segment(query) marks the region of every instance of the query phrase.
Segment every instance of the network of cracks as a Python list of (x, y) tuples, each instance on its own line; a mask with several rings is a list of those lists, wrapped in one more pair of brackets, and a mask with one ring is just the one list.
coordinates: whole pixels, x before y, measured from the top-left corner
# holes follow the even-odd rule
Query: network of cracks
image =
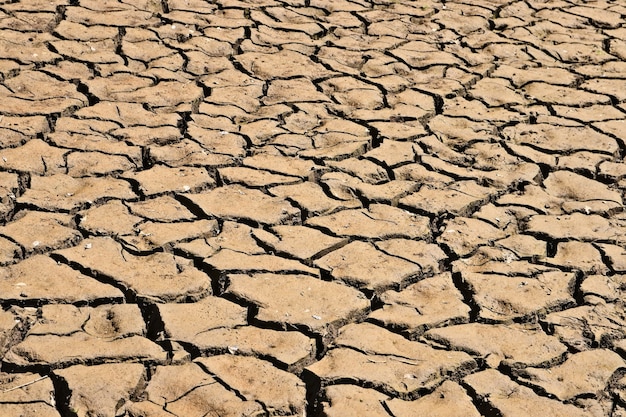
[(340, 416), (402, 417), (415, 416), (626, 416), (626, 217), (623, 200), (626, 181), (626, 6), (622, 1), (472, 0), (438, 1), (366, 0), (0, 0), (0, 415), (49, 417)]

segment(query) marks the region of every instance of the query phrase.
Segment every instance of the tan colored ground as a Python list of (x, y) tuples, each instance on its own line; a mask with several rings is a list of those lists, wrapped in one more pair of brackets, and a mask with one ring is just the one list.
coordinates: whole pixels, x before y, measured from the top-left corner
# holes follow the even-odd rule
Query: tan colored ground
[(447, 1), (357, 0), (0, 0), (0, 416), (65, 417), (325, 416), (329, 417), (490, 416), (626, 417), (626, 216), (624, 209), (626, 134), (626, 5), (623, 1), (471, 0)]

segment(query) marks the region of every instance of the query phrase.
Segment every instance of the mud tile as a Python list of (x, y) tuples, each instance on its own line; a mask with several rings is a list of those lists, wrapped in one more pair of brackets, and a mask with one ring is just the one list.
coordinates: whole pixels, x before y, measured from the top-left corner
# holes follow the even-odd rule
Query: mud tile
[(293, 326), (301, 326), (313, 332), (326, 336), (329, 329), (335, 329), (348, 322), (363, 315), (369, 308), (369, 301), (359, 292), (346, 286), (303, 275), (254, 274), (250, 275), (232, 274), (228, 276), (229, 285), (226, 292), (232, 296), (251, 302), (260, 307), (255, 319), (264, 322)]
[(297, 176), (304, 179), (308, 178), (313, 174), (315, 170), (323, 168), (310, 161), (296, 158), (291, 158), (278, 155), (262, 154), (258, 154), (245, 158), (242, 162), (245, 166), (279, 173), (285, 175)]
[(172, 414), (167, 411), (165, 411), (163, 407), (152, 402), (148, 401), (133, 402), (132, 401), (125, 403), (125, 408), (126, 416), (131, 417), (172, 417)]
[(81, 332), (83, 326), (89, 318), (90, 308), (86, 307), (82, 308), (71, 305), (63, 304), (49, 304), (41, 307), (37, 319), (28, 331), (28, 335), (44, 335), (49, 334), (61, 336), (66, 336), (76, 332)]
[(365, 153), (370, 146), (370, 140), (357, 140), (354, 136), (337, 134), (326, 134), (317, 138), (320, 143), (316, 149), (311, 149), (298, 152), (299, 156), (306, 159), (335, 160), (337, 161), (345, 159), (359, 157)]
[[(18, 368), (44, 367), (54, 369), (61, 368), (77, 364), (99, 364), (111, 362), (131, 362), (164, 363), (167, 358), (167, 353), (156, 344), (148, 339), (138, 336), (132, 336), (118, 339), (108, 340), (82, 333), (75, 333), (68, 336), (44, 335), (30, 336), (18, 344), (12, 347), (3, 359), (3, 363)], [(136, 365), (142, 369), (144, 365)]]
[(123, 235), (132, 234), (136, 225), (144, 219), (140, 217), (130, 214), (128, 208), (121, 202), (117, 200), (113, 200), (102, 205), (79, 212), (80, 220), (79, 227), (95, 235)]
[(500, 77), (509, 79), (517, 87), (521, 87), (532, 82), (544, 82), (553, 85), (561, 85), (565, 86), (572, 85), (576, 80), (576, 75), (563, 68), (539, 67), (519, 68), (510, 66), (505, 64), (499, 66), (492, 74), (493, 77)]
[[(22, 32), (0, 29), (0, 55), (5, 59), (11, 59), (24, 64), (31, 64), (52, 63), (62, 57), (48, 49), (46, 43), (55, 39), (51, 34), (47, 33)], [(39, 80), (49, 80), (45, 77), (41, 77), (43, 74), (39, 72), (40, 77), (35, 77), (26, 75), (21, 78), (31, 78), (35, 83)], [(52, 102), (47, 106), (40, 102), (38, 105), (42, 110), (48, 107), (55, 107)], [(58, 86), (63, 92), (67, 86), (62, 86), (59, 83)], [(8, 99), (3, 98), (3, 101)]]
[(229, 155), (235, 157), (244, 157), (246, 153), (247, 144), (244, 138), (238, 134), (233, 134), (226, 131), (210, 130), (200, 128), (193, 122), (188, 125), (188, 134), (199, 143), (200, 143), (203, 148), (213, 153)]
[(225, 221), (222, 226), (220, 233), (215, 237), (202, 239), (196, 239), (190, 242), (178, 243), (176, 247), (184, 252), (196, 257), (205, 258), (212, 256), (222, 249), (228, 249), (250, 255), (261, 254), (266, 253), (256, 242), (252, 235), (255, 229), (246, 225), (229, 221)]
[(592, 151), (601, 152), (609, 154), (615, 154), (617, 147), (615, 140), (608, 136), (593, 131), (588, 127), (569, 127), (553, 126), (546, 124), (538, 124), (534, 125), (518, 125), (514, 127), (508, 127), (503, 129), (503, 134), (517, 144), (533, 146), (548, 152), (557, 152), (570, 153), (574, 151)]
[(593, 214), (587, 215), (579, 213), (557, 216), (548, 216), (540, 215), (532, 216), (527, 222), (524, 229), (526, 232), (539, 237), (545, 237), (558, 240), (573, 239), (585, 241), (602, 240), (609, 239), (616, 236), (616, 231), (607, 219), (598, 215)]
[(65, 12), (65, 18), (70, 21), (84, 24), (88, 26), (95, 25), (127, 27), (144, 27), (157, 25), (159, 21), (151, 12), (136, 10), (129, 8), (123, 8), (127, 10), (108, 10), (105, 14), (98, 10), (94, 10), (83, 7), (79, 7), (69, 6)]
[(181, 342), (192, 343), (197, 338), (212, 330), (223, 328), (231, 329), (237, 326), (246, 324), (247, 309), (221, 298), (209, 296), (197, 302), (191, 303), (177, 303), (155, 304), (158, 312), (158, 318), (163, 324), (163, 332), (162, 337), (167, 339)]
[(601, 254), (591, 243), (571, 241), (569, 242), (559, 242), (556, 249), (556, 254), (552, 257), (543, 257), (539, 260), (549, 265), (559, 266), (566, 271), (577, 270), (592, 274), (604, 274), (609, 272), (609, 268), (604, 264)]
[(109, 198), (128, 199), (137, 198), (126, 181), (106, 177), (98, 178), (91, 177), (79, 178), (74, 178), (64, 174), (56, 174), (48, 177), (32, 177), (31, 185), (22, 196), (17, 199), (18, 203), (26, 204), (49, 210), (71, 211)]
[(108, 154), (123, 155), (127, 157), (135, 164), (141, 164), (142, 158), (142, 151), (140, 147), (135, 146), (131, 146), (114, 138), (109, 135), (99, 134), (77, 134), (70, 132), (62, 132), (58, 131), (46, 135), (52, 145), (61, 147), (87, 151), (104, 152)]
[(500, 197), (495, 203), (502, 206), (508, 207), (525, 208), (534, 212), (545, 213), (558, 214), (562, 213), (562, 206), (564, 200), (548, 194), (543, 188), (532, 184), (524, 187), (522, 191), (506, 194)]
[(437, 242), (445, 245), (451, 250), (461, 257), (469, 255), (476, 250), (479, 246), (490, 245), (496, 240), (506, 237), (506, 233), (503, 231), (494, 227), (489, 224), (478, 219), (463, 217), (457, 217), (447, 222), (441, 235), (437, 238)]
[(199, 417), (207, 415), (207, 412), (226, 417), (233, 417), (245, 415), (252, 415), (263, 412), (261, 405), (253, 401), (243, 400), (232, 391), (225, 387), (206, 372), (197, 363), (189, 363), (179, 366), (158, 366), (146, 389), (147, 401), (135, 403), (131, 407), (141, 407), (145, 403), (158, 405), (160, 410), (165, 410), (168, 416), (175, 415), (184, 415), (192, 417)]
[(626, 125), (626, 121), (622, 120), (613, 120), (611, 121), (601, 122), (597, 122), (593, 124), (596, 127), (605, 132), (618, 138), (623, 140), (626, 138), (626, 134), (624, 132), (624, 126)]
[(390, 256), (376, 249), (370, 244), (363, 242), (355, 241), (315, 261), (315, 265), (329, 272), (334, 280), (339, 280), (356, 287), (376, 291), (381, 291), (393, 287), (398, 288), (413, 280), (422, 273), (420, 266), (397, 257)]
[(528, 103), (527, 99), (513, 88), (508, 81), (497, 78), (491, 78), (489, 79), (482, 79), (475, 84), (470, 91), (470, 94), (474, 97), (482, 100), (489, 106), (494, 106), (513, 105), (517, 104), (522, 105)]
[(420, 265), (424, 274), (433, 274), (439, 272), (443, 269), (443, 262), (447, 257), (445, 253), (436, 245), (422, 241), (411, 240), (398, 238), (399, 239), (389, 239), (379, 242), (375, 242), (375, 246), (380, 250), (388, 254), (399, 257)]
[(295, 260), (284, 258), (277, 256), (264, 254), (252, 255), (228, 249), (223, 249), (213, 255), (204, 259), (203, 263), (212, 270), (217, 272), (221, 275), (230, 272), (255, 271), (260, 272), (287, 273), (294, 272), (307, 274), (315, 276), (319, 274), (318, 270), (305, 265)]
[(375, 239), (383, 239), (397, 237), (420, 239), (430, 239), (430, 222), (428, 218), (416, 215), (397, 208), (381, 204), (372, 204), (366, 209), (343, 210), (330, 215), (314, 217), (307, 220), (306, 224), (328, 230), (337, 236), (351, 236)]
[(386, 327), (400, 330), (414, 339), (430, 328), (453, 324), (465, 323), (469, 321), (470, 307), (463, 302), (463, 296), (456, 288), (449, 273), (443, 273), (430, 278), (426, 278), (399, 291), (387, 291), (381, 294), (381, 299), (384, 304), (382, 309), (376, 310), (369, 315), (369, 319), (381, 323)]
[(94, 272), (130, 292), (134, 297), (147, 303), (158, 302), (179, 302), (183, 300), (193, 300), (203, 298), (211, 293), (210, 279), (203, 273), (193, 267), (192, 262), (177, 256), (160, 252), (146, 256), (134, 256), (127, 252), (117, 243), (113, 239), (104, 237), (84, 240), (84, 245), (55, 252), (71, 263), (75, 263)]
[(5, 85), (12, 90), (13, 94), (3, 94), (4, 113), (9, 114), (32, 115), (59, 113), (64, 114), (87, 105), (87, 98), (76, 90), (74, 86), (66, 84), (38, 71), (23, 71), (17, 76), (5, 81)]
[(162, 165), (156, 165), (149, 169), (141, 171), (125, 173), (121, 177), (138, 182), (140, 190), (145, 196), (153, 196), (172, 192), (179, 193), (203, 191), (214, 186), (216, 181), (203, 168), (187, 167), (170, 168)]
[[(89, 317), (81, 327), (84, 332), (92, 336), (104, 339), (120, 338), (134, 336), (144, 336), (146, 331), (145, 324), (138, 306), (133, 304), (121, 304), (117, 305), (105, 305), (96, 307), (89, 310)], [(42, 317), (46, 318), (44, 314)]]
[(621, 86), (623, 86), (624, 80), (620, 80), (601, 78), (597, 78), (588, 80), (581, 84), (580, 87), (600, 94), (604, 94), (616, 97), (620, 102), (626, 101), (626, 93), (623, 92)]
[(113, 37), (108, 39), (87, 41), (61, 40), (51, 42), (51, 44), (58, 53), (68, 60), (78, 60), (82, 62), (107, 64), (116, 63), (120, 64), (124, 62), (122, 57), (116, 53), (117, 43)]
[(371, 324), (363, 323), (344, 326), (335, 340), (336, 348), (330, 350), (322, 360), (306, 368), (310, 372), (321, 380), (322, 386), (348, 379), (404, 399), (411, 399), (418, 395), (421, 390), (433, 388), (444, 380), (444, 376), (462, 376), (476, 367), (475, 361), (464, 352), (443, 352), (421, 343), (408, 341), (401, 336)]
[(169, 248), (178, 241), (188, 241), (193, 239), (214, 236), (218, 230), (218, 224), (216, 220), (198, 220), (196, 221), (187, 222), (167, 223), (147, 222), (135, 227), (132, 234), (127, 234), (121, 237), (121, 241), (127, 246), (132, 247), (134, 251), (149, 252), (162, 248)]
[(258, 110), (260, 106), (259, 98), (263, 95), (262, 85), (256, 84), (251, 85), (239, 86), (228, 86), (212, 88), (210, 97), (206, 100), (219, 105), (230, 105), (237, 106), (245, 112), (254, 112)]
[[(350, 174), (342, 172), (327, 172), (322, 175), (320, 179), (321, 184), (327, 191), (330, 196), (336, 199), (345, 201), (356, 200), (358, 197), (358, 193), (357, 188), (363, 183), (357, 178)], [(359, 201), (359, 206), (361, 205)]]
[(443, 143), (449, 146), (457, 147), (458, 146), (462, 147), (471, 142), (495, 139), (496, 133), (492, 125), (486, 122), (476, 121), (470, 120), (464, 117), (450, 117), (442, 115), (437, 115), (428, 122), (428, 126)]
[(556, 104), (561, 104), (573, 106), (584, 106), (596, 104), (610, 104), (610, 98), (604, 95), (595, 94), (573, 88), (561, 86), (555, 86), (540, 82), (531, 82), (522, 88), (530, 97), (547, 103)]
[(405, 401), (398, 398), (384, 401), (386, 406), (396, 417), (407, 417), (417, 415), (428, 415), (434, 417), (449, 417), (462, 415), (469, 417), (479, 417), (480, 413), (476, 409), (471, 400), (464, 389), (455, 382), (448, 380), (444, 382), (430, 394), (414, 401)]
[(302, 226), (275, 226), (271, 228), (271, 233), (257, 229), (253, 231), (254, 238), (260, 240), (265, 245), (271, 247), (274, 251), (288, 255), (299, 259), (306, 260), (325, 254), (342, 245), (348, 243), (348, 239), (336, 238), (325, 234), (316, 229)]
[(262, 224), (275, 225), (280, 224), (293, 224), (299, 222), (300, 210), (292, 206), (284, 199), (269, 196), (257, 190), (245, 188), (238, 185), (228, 185), (200, 194), (191, 194), (186, 197), (196, 204), (209, 216), (216, 216), (221, 218), (245, 220)]
[(119, 155), (110, 155), (97, 152), (71, 152), (67, 157), (67, 174), (73, 177), (78, 177), (115, 174), (137, 168), (137, 165), (131, 161), (128, 157)]
[(507, 123), (520, 119), (520, 116), (516, 113), (507, 110), (503, 108), (492, 107), (488, 107), (478, 100), (468, 100), (464, 98), (458, 97), (445, 102), (443, 110), (446, 115), (454, 117), (456, 116), (463, 117), (478, 121), (501, 122)]
[(562, 401), (568, 400), (582, 395), (597, 396), (603, 391), (615, 371), (624, 366), (624, 361), (617, 353), (604, 349), (596, 349), (578, 353), (571, 356), (563, 364), (549, 369), (527, 368), (520, 372), (521, 381), (544, 390)]
[(127, 203), (131, 213), (135, 215), (140, 216), (149, 220), (160, 222), (171, 222), (189, 220), (196, 218), (185, 206), (170, 196), (162, 196), (147, 200), (130, 203)]
[(384, 163), (389, 167), (395, 167), (401, 164), (415, 162), (416, 158), (421, 152), (419, 146), (413, 143), (391, 140), (385, 140), (380, 146), (364, 154), (364, 157), (369, 158), (380, 163)]
[(21, 211), (15, 216), (11, 222), (4, 226), (0, 227), (0, 234), (8, 237), (13, 241), (17, 243), (28, 253), (40, 253), (45, 252), (51, 249), (56, 249), (73, 245), (79, 242), (82, 238), (81, 234), (76, 230), (70, 227), (72, 220), (69, 216), (62, 214), (57, 214), (33, 211)]
[(78, 415), (116, 415), (130, 399), (144, 382), (146, 377), (144, 367), (139, 364), (102, 364), (104, 365), (89, 366), (77, 365), (66, 369), (54, 371), (55, 377), (68, 387), (70, 393), (67, 404), (61, 406)]
[(607, 155), (590, 152), (586, 152), (577, 152), (570, 155), (560, 156), (559, 157), (556, 165), (557, 169), (561, 169), (570, 170), (590, 176), (595, 175), (598, 166), (604, 161), (608, 161), (612, 158)]
[(195, 102), (199, 102), (204, 96), (202, 89), (193, 83), (189, 82), (184, 83), (180, 82), (167, 81), (154, 85), (145, 87), (141, 87), (133, 91), (122, 91), (109, 94), (98, 98), (105, 99), (110, 99), (114, 101), (121, 101), (147, 104), (154, 109), (160, 112), (171, 112), (192, 111)]
[(469, 387), (470, 392), (477, 396), (480, 401), (485, 403), (501, 415), (506, 416), (519, 416), (538, 413), (547, 413), (555, 417), (591, 417), (589, 414), (571, 404), (565, 404), (535, 394), (531, 389), (516, 383), (496, 370), (489, 369), (464, 378), (463, 382)]
[(250, 52), (237, 56), (237, 60), (248, 72), (261, 79), (266, 80), (274, 78), (288, 78), (296, 76), (301, 76), (311, 79), (315, 79), (327, 76), (333, 75), (333, 73), (324, 68), (321, 64), (313, 62), (306, 56), (296, 52), (284, 50), (274, 54), (269, 54)]
[(0, 139), (0, 145), (4, 148), (14, 147), (25, 143), (35, 135), (49, 132), (50, 128), (46, 118), (42, 116), (10, 116), (4, 115), (0, 120), (0, 133), (2, 133), (2, 137)]
[[(14, 374), (2, 373), (0, 376), (0, 387), (2, 390), (0, 393), (0, 412), (7, 413), (4, 415), (45, 416), (60, 416), (55, 408), (55, 403), (54, 388), (49, 377), (45, 375), (41, 376), (35, 373), (30, 373)], [(28, 403), (33, 407), (29, 410)], [(16, 406), (12, 411), (11, 406)], [(36, 409), (40, 414), (36, 413)]]
[(453, 272), (487, 274), (495, 274), (503, 276), (533, 278), (541, 274), (557, 271), (557, 269), (553, 267), (532, 263), (526, 260), (520, 260), (515, 253), (499, 246), (492, 247), (488, 246), (480, 246), (472, 256), (458, 260), (453, 262)]
[(35, 255), (17, 264), (6, 267), (3, 271), (2, 292), (1, 302), (22, 302), (43, 304), (48, 303), (84, 303), (108, 301), (119, 302), (123, 299), (123, 294), (113, 286), (103, 284), (76, 271), (65, 265), (58, 264), (49, 257), (42, 255)]
[[(355, 76), (358, 75), (366, 61), (360, 52), (346, 49), (328, 46), (322, 46), (317, 55), (321, 61), (336, 71)], [(355, 18), (353, 15), (347, 14), (350, 17)], [(326, 18), (334, 18), (331, 15)], [(360, 26), (360, 23), (356, 26)]]
[(151, 158), (156, 162), (160, 162), (173, 167), (200, 166), (210, 167), (230, 165), (234, 163), (233, 157), (226, 155), (222, 155), (211, 153), (196, 142), (185, 139), (177, 143), (164, 146), (149, 146), (148, 150)]
[(339, 210), (360, 207), (361, 203), (353, 195), (344, 200), (340, 200), (329, 197), (320, 186), (311, 182), (305, 182), (300, 184), (274, 187), (269, 190), (273, 195), (295, 201), (298, 206), (305, 210), (310, 215), (330, 213)]
[(178, 141), (181, 135), (180, 130), (177, 128), (172, 126), (154, 127), (154, 128), (142, 126), (133, 126), (124, 128), (116, 129), (110, 132), (110, 135), (115, 137), (128, 143), (137, 146), (162, 145), (166, 145), (169, 143), (174, 143)]
[(354, 385), (341, 385), (329, 385), (325, 390), (324, 397), (324, 401), (322, 401), (323, 415), (329, 417), (353, 417), (366, 415), (373, 417), (390, 417), (383, 404), (384, 400), (388, 399), (388, 396), (373, 389), (362, 388)]
[(623, 113), (614, 107), (607, 105), (593, 105), (586, 107), (574, 107), (555, 105), (553, 108), (557, 116), (562, 117), (571, 118), (585, 123), (604, 121), (614, 119), (623, 119)]
[(430, 186), (424, 186), (419, 191), (399, 200), (399, 206), (408, 208), (435, 215), (440, 215), (446, 212), (458, 215), (468, 215), (489, 199), (494, 190), (479, 185), (473, 181), (458, 181), (442, 189), (431, 188)]
[(626, 278), (622, 273), (610, 276), (598, 275), (588, 275), (581, 284), (580, 288), (585, 300), (588, 300), (591, 305), (591, 298), (595, 297), (599, 297), (608, 302), (615, 302), (621, 298), (623, 290), (626, 288)]
[[(195, 362), (217, 377), (226, 385), (235, 390), (247, 401), (257, 401), (266, 409), (272, 409), (272, 414), (281, 415), (301, 415), (305, 412), (306, 404), (305, 396), (306, 390), (303, 382), (294, 375), (277, 369), (267, 362), (250, 357), (227, 355), (220, 355), (207, 358), (199, 358)], [(263, 374), (263, 378), (256, 377)]]
[(419, 163), (414, 164), (408, 164), (399, 166), (393, 170), (396, 179), (401, 180), (407, 180), (425, 184), (430, 184), (434, 187), (442, 187), (453, 182), (455, 180), (448, 176), (429, 170), (423, 165)]
[(499, 240), (495, 242), (496, 247), (500, 247), (511, 251), (519, 258), (535, 259), (538, 257), (543, 257), (547, 256), (547, 242), (539, 240), (529, 235), (515, 234), (503, 239)]
[(619, 272), (626, 272), (626, 250), (621, 246), (610, 244), (597, 244), (596, 246), (602, 253), (603, 257), (607, 258), (609, 264), (612, 270)]
[(117, 28), (109, 26), (105, 26), (91, 25), (87, 26), (82, 24), (66, 20), (61, 20), (58, 25), (54, 29), (54, 34), (59, 36), (63, 39), (69, 40), (92, 41), (100, 41), (114, 38), (119, 35)]
[(362, 159), (350, 158), (336, 162), (329, 162), (327, 165), (346, 173), (357, 177), (362, 181), (368, 184), (378, 184), (390, 181), (388, 174), (381, 166), (367, 159)]
[(218, 172), (222, 181), (226, 184), (241, 184), (250, 187), (268, 187), (280, 185), (295, 184), (301, 181), (299, 178), (295, 177), (276, 174), (267, 171), (244, 167), (226, 167), (218, 169)]
[(572, 308), (559, 312), (549, 314), (542, 321), (547, 328), (564, 343), (574, 350), (579, 351), (588, 350), (599, 346), (603, 347), (610, 346), (613, 341), (624, 339), (626, 335), (624, 328), (624, 307), (618, 304), (601, 304), (587, 305)]
[(599, 175), (603, 177), (608, 178), (613, 181), (622, 179), (622, 178), (626, 177), (626, 168), (623, 163), (619, 162), (605, 161), (600, 163), (598, 167)]
[(317, 90), (315, 85), (309, 80), (305, 78), (297, 78), (286, 80), (275, 80), (270, 82), (266, 96), (263, 100), (263, 103), (269, 105), (281, 103), (314, 102), (329, 102), (330, 98)]
[(400, 123), (396, 122), (373, 122), (369, 124), (378, 130), (380, 136), (386, 139), (397, 140), (412, 140), (418, 137), (427, 135), (427, 132), (420, 122), (404, 122)]
[(576, 279), (574, 274), (557, 271), (553, 271), (540, 274), (532, 278), (524, 277), (511, 277), (500, 275), (462, 273), (462, 279), (470, 288), (473, 293), (473, 298), (479, 309), (479, 317), (485, 320), (497, 322), (508, 322), (515, 319), (524, 319), (534, 315), (544, 315), (552, 311), (574, 305), (573, 288)]
[(22, 249), (16, 244), (12, 241), (4, 238), (0, 238), (0, 265), (2, 266), (7, 265), (21, 258), (22, 254)]
[(107, 120), (118, 123), (124, 126), (136, 126), (140, 125), (149, 127), (170, 126), (177, 126), (181, 119), (179, 114), (173, 113), (156, 113), (148, 111), (139, 103), (112, 102), (108, 101), (103, 101), (91, 106), (82, 108), (75, 113), (76, 117), (87, 119)]
[(40, 139), (31, 139), (22, 146), (15, 148), (4, 149), (0, 151), (1, 160), (0, 165), (5, 169), (31, 173), (41, 175), (48, 175), (65, 172), (65, 163), (64, 156), (68, 150), (52, 147)]
[(196, 335), (188, 341), (197, 349), (209, 356), (217, 353), (222, 354), (228, 353), (249, 356), (261, 357), (278, 363), (290, 372), (299, 372), (304, 364), (312, 362), (315, 352), (315, 340), (308, 337), (297, 331), (280, 331), (258, 328), (251, 326), (243, 326), (234, 328), (219, 328), (208, 330)]
[(399, 48), (391, 50), (391, 52), (412, 68), (415, 69), (419, 69), (426, 68), (433, 65), (462, 66), (463, 64), (461, 60), (453, 54), (442, 51), (438, 51), (436, 47), (432, 45), (428, 46), (423, 50), (413, 50), (409, 49), (411, 46), (404, 45)]
[(161, 42), (148, 40), (134, 41), (136, 40), (128, 40), (127, 37), (121, 42), (121, 52), (128, 58), (141, 61), (146, 63), (152, 61), (178, 53), (175, 49), (170, 48)]
[(540, 367), (558, 362), (567, 352), (567, 347), (559, 342), (556, 337), (546, 335), (540, 328), (527, 328), (517, 325), (510, 325), (506, 326), (476, 323), (471, 323), (428, 330), (423, 337), (430, 342), (455, 350), (461, 350), (486, 361), (487, 365), (494, 368), (502, 365), (514, 368), (524, 368), (530, 366)]

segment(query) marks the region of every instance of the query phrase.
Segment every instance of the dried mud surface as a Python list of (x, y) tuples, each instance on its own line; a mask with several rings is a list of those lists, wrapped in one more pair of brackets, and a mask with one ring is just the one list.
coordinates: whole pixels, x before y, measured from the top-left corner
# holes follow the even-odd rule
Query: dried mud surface
[(626, 416), (626, 215), (623, 204), (626, 179), (626, 5), (622, 1), (468, 0), (441, 1), (291, 0), (0, 0), (0, 416), (123, 416), (127, 417), (274, 416)]

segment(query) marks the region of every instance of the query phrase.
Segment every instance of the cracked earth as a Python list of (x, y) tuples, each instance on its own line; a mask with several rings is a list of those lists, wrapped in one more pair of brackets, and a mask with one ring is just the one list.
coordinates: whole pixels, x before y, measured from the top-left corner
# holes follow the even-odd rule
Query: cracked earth
[(0, 415), (40, 417), (361, 416), (380, 417), (443, 416), (626, 416), (626, 213), (623, 206), (626, 177), (626, 5), (623, 1), (469, 0), (440, 1), (364, 0), (1, 0), (0, 13)]

